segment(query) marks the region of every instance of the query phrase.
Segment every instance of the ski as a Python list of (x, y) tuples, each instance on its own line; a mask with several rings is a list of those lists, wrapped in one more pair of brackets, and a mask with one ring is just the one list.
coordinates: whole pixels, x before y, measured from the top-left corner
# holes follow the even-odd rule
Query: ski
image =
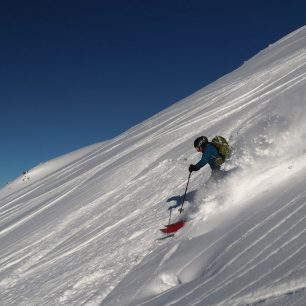
[(178, 222), (166, 225), (165, 228), (160, 229), (163, 233), (168, 234), (174, 233), (181, 229), (185, 224), (185, 221), (178, 221)]
[(159, 238), (156, 240), (164, 240), (168, 238), (174, 237), (175, 234), (173, 233)]

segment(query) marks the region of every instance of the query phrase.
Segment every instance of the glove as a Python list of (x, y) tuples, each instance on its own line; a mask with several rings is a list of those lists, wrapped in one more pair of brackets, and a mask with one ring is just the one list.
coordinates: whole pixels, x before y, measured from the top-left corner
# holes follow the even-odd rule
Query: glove
[(191, 164), (189, 167), (189, 172), (198, 171), (197, 167), (195, 165)]

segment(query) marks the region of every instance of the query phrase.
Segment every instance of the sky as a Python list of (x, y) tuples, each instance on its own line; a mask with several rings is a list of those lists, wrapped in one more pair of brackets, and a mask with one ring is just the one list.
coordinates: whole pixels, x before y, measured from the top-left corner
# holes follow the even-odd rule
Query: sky
[(1, 133), (0, 186), (4, 185), (25, 171), (43, 162), (85, 146), (110, 139), (114, 137), (237, 68), (258, 52), (289, 33), (306, 24), (306, 2), (298, 0), (285, 1), (265, 0), (254, 1), (140, 0), (119, 1), (89, 0), (55, 0), (23, 1), (5, 0), (0, 2), (0, 71)]

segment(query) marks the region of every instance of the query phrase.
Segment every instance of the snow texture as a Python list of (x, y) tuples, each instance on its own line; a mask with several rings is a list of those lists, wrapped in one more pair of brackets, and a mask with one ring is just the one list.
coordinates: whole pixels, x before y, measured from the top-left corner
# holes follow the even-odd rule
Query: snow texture
[[(243, 66), (176, 104), (111, 140), (93, 145), (39, 165), (0, 190), (0, 305), (100, 305), (105, 306), (156, 305), (306, 305), (306, 189), (306, 26), (270, 46), (248, 61)], [(235, 149), (232, 158), (224, 165), (225, 175), (216, 179), (211, 178), (208, 166), (191, 175), (184, 215), (189, 221), (174, 237), (163, 240), (157, 240), (163, 234), (158, 230), (168, 222), (168, 206), (180, 204), (188, 176), (188, 166), (201, 158), (193, 148), (193, 140), (200, 135), (213, 136), (224, 135)], [(174, 209), (172, 221), (178, 221), (178, 212)]]

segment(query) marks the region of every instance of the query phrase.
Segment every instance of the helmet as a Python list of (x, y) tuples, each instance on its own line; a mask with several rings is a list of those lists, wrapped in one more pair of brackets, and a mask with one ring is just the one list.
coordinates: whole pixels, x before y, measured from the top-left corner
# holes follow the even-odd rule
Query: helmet
[(198, 137), (196, 140), (195, 138), (194, 145), (195, 148), (198, 147), (204, 148), (208, 142), (208, 138), (205, 136), (202, 136)]

